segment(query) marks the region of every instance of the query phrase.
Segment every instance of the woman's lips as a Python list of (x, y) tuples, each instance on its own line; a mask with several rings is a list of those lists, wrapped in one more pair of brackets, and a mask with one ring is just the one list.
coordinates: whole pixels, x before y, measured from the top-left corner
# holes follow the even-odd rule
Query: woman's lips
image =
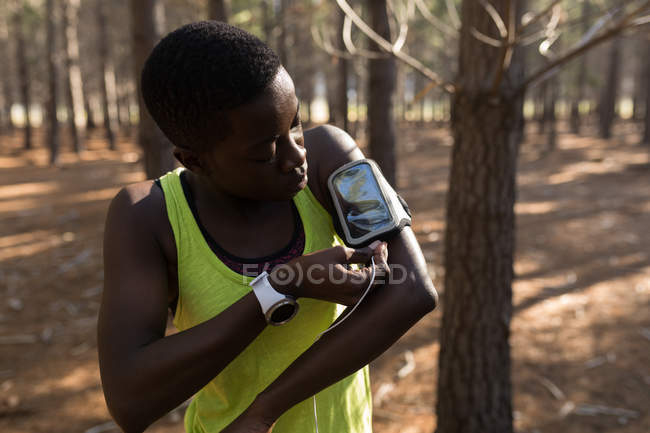
[(295, 191), (299, 191), (305, 188), (307, 184), (308, 180), (308, 176), (305, 172), (303, 175), (296, 178), (295, 182), (292, 182), (293, 190)]

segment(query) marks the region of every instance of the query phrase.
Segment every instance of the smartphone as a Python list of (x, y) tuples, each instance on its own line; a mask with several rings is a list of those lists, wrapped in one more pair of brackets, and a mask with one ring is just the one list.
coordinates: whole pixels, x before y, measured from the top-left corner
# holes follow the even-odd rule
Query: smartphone
[(368, 158), (348, 163), (334, 171), (328, 179), (328, 186), (337, 214), (334, 222), (338, 233), (348, 246), (355, 247), (364, 246), (376, 240), (386, 240), (406, 226), (411, 224), (410, 212), (404, 201), (397, 194), (384, 177), (376, 163)]

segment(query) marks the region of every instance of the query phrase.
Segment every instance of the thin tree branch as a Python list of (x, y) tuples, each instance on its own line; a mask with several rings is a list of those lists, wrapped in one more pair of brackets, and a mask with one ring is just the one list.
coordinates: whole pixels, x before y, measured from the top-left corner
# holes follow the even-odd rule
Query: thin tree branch
[[(504, 43), (500, 53), (500, 57), (492, 86), (492, 93), (496, 94), (501, 83), (504, 73), (508, 69), (512, 54), (513, 46), (512, 44), (515, 39), (515, 3), (511, 0), (506, 3), (506, 14), (508, 17), (508, 29), (506, 26), (501, 17), (491, 4), (488, 4), (493, 12), (493, 13), (484, 5), (488, 13), (499, 27), (496, 21), (500, 21), (504, 31), (501, 32)], [(499, 20), (495, 20), (497, 16)]]
[(348, 59), (350, 60), (354, 58), (349, 52), (337, 49), (331, 44), (329, 40), (323, 38), (318, 29), (316, 25), (311, 25), (310, 28), (312, 38), (317, 46), (333, 57)]
[(405, 44), (409, 29), (408, 22), (412, 17), (414, 12), (414, 4), (413, 0), (408, 0), (406, 11), (406, 15), (402, 20), (398, 19), (399, 28), (399, 32), (398, 37), (393, 45), (393, 49), (400, 51)]
[(378, 34), (363, 21), (350, 6), (346, 0), (336, 0), (340, 8), (363, 33), (381, 48), (415, 69), (426, 77), (440, 86), (446, 91), (450, 93), (455, 92), (455, 86), (451, 83), (444, 82), (439, 75), (416, 59), (401, 51), (396, 49), (393, 45)]
[[(597, 36), (593, 37), (594, 32), (590, 31), (582, 40), (568, 51), (529, 76), (517, 90), (516, 94), (523, 94), (529, 86), (543, 79), (547, 79), (551, 76), (558, 70), (560, 66), (585, 52), (595, 46), (606, 41), (611, 38), (621, 34), (623, 31), (638, 25), (634, 23), (634, 19), (641, 13), (645, 13), (647, 8), (650, 7), (650, 0), (645, 0), (642, 5), (624, 17), (613, 27)], [(599, 24), (598, 29), (603, 27)]]
[(526, 30), (537, 22), (549, 13), (557, 5), (562, 1), (560, 0), (554, 0), (547, 8), (536, 14), (531, 17), (524, 16), (525, 22), (522, 22), (522, 25), (519, 30), (518, 34), (520, 35)]
[(446, 0), (446, 5), (448, 13), (449, 16), (453, 26), (456, 30), (460, 30), (461, 26), (461, 22), (460, 17), (456, 8), (455, 4), (453, 0)]
[(650, 23), (650, 15), (645, 15), (647, 16), (640, 17), (636, 19), (631, 22), (632, 26), (639, 26), (641, 25)]
[(459, 37), (458, 36), (458, 30), (450, 26), (449, 26), (439, 19), (433, 15), (431, 13), (423, 2), (423, 0), (415, 0), (415, 5), (425, 19), (437, 29), (448, 36), (455, 38)]
[(473, 26), (470, 30), (470, 34), (480, 41), (488, 45), (498, 48), (502, 47), (504, 45), (503, 41), (496, 39), (486, 35), (478, 30)]
[(508, 35), (508, 31), (505, 23), (500, 15), (493, 5), (486, 0), (479, 0), (479, 2), (483, 7), (490, 17), (495, 24), (497, 28), (502, 39), (506, 39)]
[(544, 29), (532, 34), (528, 35), (517, 36), (516, 43), (521, 46), (526, 46), (534, 43), (542, 39), (546, 38), (548, 30)]
[(385, 54), (367, 50), (363, 49), (359, 49), (355, 46), (351, 36), (352, 24), (350, 17), (346, 15), (344, 18), (343, 30), (343, 41), (344, 45), (350, 54), (354, 56), (358, 56), (363, 57), (369, 59), (378, 59), (385, 58), (388, 56)]

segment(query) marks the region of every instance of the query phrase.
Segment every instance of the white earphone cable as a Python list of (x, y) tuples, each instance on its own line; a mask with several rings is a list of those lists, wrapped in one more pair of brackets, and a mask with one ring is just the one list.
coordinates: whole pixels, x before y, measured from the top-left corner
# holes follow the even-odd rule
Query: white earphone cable
[[(320, 339), (322, 335), (332, 330), (339, 325), (349, 317), (357, 308), (364, 299), (369, 292), (374, 282), (376, 273), (374, 257), (371, 257), (371, 274), (370, 281), (367, 288), (363, 294), (351, 310), (345, 314), (343, 318), (319, 334), (314, 342), (314, 343)], [(316, 400), (316, 396), (314, 393), (313, 399), (313, 403), (315, 426), (315, 433), (319, 433)]]

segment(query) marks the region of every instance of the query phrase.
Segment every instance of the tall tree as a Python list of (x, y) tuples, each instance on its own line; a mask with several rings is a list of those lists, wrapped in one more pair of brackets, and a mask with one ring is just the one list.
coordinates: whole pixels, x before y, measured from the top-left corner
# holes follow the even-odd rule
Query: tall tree
[(30, 111), (31, 102), (30, 81), (30, 72), (27, 57), (25, 39), (23, 25), (24, 7), (20, 3), (13, 17), (14, 36), (16, 41), (16, 62), (18, 66), (17, 71), (17, 80), (19, 84), (21, 103), (24, 108), (24, 149), (32, 149), (32, 129)]
[(47, 117), (48, 123), (47, 140), (50, 151), (50, 164), (58, 164), (59, 148), (60, 143), (59, 136), (59, 128), (57, 116), (57, 107), (58, 97), (57, 93), (58, 75), (57, 64), (55, 19), (54, 8), (54, 0), (46, 0), (46, 9), (47, 33), (46, 37), (47, 51), (48, 81)]
[[(395, 132), (393, 106), (393, 94), (395, 87), (396, 72), (395, 61), (391, 56), (380, 58), (372, 58), (368, 60), (368, 97), (367, 106), (368, 116), (367, 120), (368, 138), (368, 144), (372, 158), (376, 160), (388, 181), (395, 186), (396, 175)], [(386, 0), (367, 0), (371, 18), (371, 24), (374, 31), (386, 40), (391, 40)], [(379, 47), (374, 41), (370, 41), (370, 49), (379, 52)]]
[(265, 43), (270, 46), (272, 44), (273, 18), (273, 13), (271, 5), (269, 0), (263, 0), (259, 3), (262, 10), (262, 23), (264, 39)]
[(643, 60), (645, 64), (645, 81), (646, 79), (645, 88), (645, 112), (643, 134), (643, 143), (647, 144), (650, 149), (650, 44), (646, 44), (645, 51), (644, 59)]
[(213, 20), (228, 22), (229, 17), (231, 8), (229, 0), (208, 0), (208, 19)]
[(279, 10), (277, 16), (277, 23), (279, 26), (279, 30), (277, 38), (277, 49), (282, 65), (290, 72), (290, 65), (289, 63), (287, 43), (288, 36), (287, 23), (289, 19), (290, 0), (279, 0)]
[(647, 36), (648, 35), (643, 34), (633, 41), (634, 48), (635, 52), (633, 56), (637, 59), (634, 77), (633, 106), (633, 112), (632, 119), (636, 121), (643, 121), (643, 112), (642, 108), (644, 104), (644, 100), (646, 92), (646, 87), (649, 81), (646, 72), (645, 58), (648, 45), (650, 41)]
[[(585, 89), (587, 78), (587, 64), (588, 54), (584, 54), (579, 60), (578, 71), (574, 85), (574, 91), (575, 93), (571, 103), (570, 114), (570, 128), (572, 133), (579, 134), (581, 126), (581, 119), (579, 110), (579, 106), (585, 95)], [(586, 34), (589, 29), (589, 18), (591, 14), (590, 0), (583, 0), (582, 4), (580, 25), (582, 34)]]
[[(444, 302), (440, 344), (437, 412), (439, 433), (507, 433), (513, 431), (512, 418), (509, 335), (510, 331), (513, 268), (515, 180), (518, 145), (519, 100), (522, 96), (516, 91), (523, 77), (518, 53), (507, 63), (507, 48), (495, 48), (479, 41), (471, 34), (472, 28), (496, 38), (494, 23), (479, 1), (463, 0), (461, 9), (462, 25), (459, 42), (460, 57), (452, 108), (452, 128), (454, 139), (446, 216)], [(490, 3), (514, 32), (517, 11), (511, 9), (516, 3), (509, 0), (494, 0)]]
[(78, 11), (80, 4), (80, 0), (61, 0), (62, 12), (62, 30), (64, 50), (64, 73), (65, 77), (64, 82), (64, 87), (68, 118), (68, 124), (71, 136), (74, 151), (79, 153), (83, 146), (82, 141), (82, 135), (85, 128), (84, 111), (84, 102), (82, 78), (79, 63), (78, 20)]
[(4, 17), (0, 17), (0, 78), (2, 89), (2, 103), (0, 106), (0, 132), (5, 131), (13, 134), (13, 123), (11, 117), (11, 110), (14, 99), (13, 88), (10, 74), (8, 66), (11, 62), (9, 57), (10, 43), (8, 28)]
[(599, 102), (599, 131), (601, 137), (607, 139), (611, 137), (611, 130), (616, 114), (615, 110), (617, 98), (620, 71), (621, 37), (615, 37), (610, 46), (609, 57), (609, 61), (605, 84), (602, 90)]
[(110, 56), (110, 43), (109, 43), (106, 2), (98, 1), (96, 7), (98, 28), (99, 56), (101, 78), (100, 85), (104, 118), (104, 124), (106, 136), (111, 150), (116, 150), (115, 124), (117, 116), (116, 89), (116, 83), (113, 63)]
[[(348, 108), (348, 97), (347, 93), (348, 89), (348, 61), (345, 57), (339, 56), (337, 60), (338, 77), (337, 100), (336, 102), (337, 112), (336, 118), (340, 119), (340, 124), (343, 129), (347, 131), (349, 130)], [(341, 51), (345, 51), (343, 39), (343, 28), (345, 17), (345, 13), (341, 10), (337, 8), (338, 14), (337, 16), (338, 20), (338, 34), (337, 39), (338, 43), (338, 47)]]
[(163, 26), (163, 3), (159, 0), (130, 0), (131, 9), (133, 42), (134, 74), (137, 78), (137, 86), (139, 113), (138, 142), (144, 153), (144, 159), (145, 171), (148, 178), (155, 178), (174, 168), (174, 161), (171, 149), (171, 144), (156, 124), (146, 107), (142, 96), (139, 78), (147, 57), (162, 34)]

